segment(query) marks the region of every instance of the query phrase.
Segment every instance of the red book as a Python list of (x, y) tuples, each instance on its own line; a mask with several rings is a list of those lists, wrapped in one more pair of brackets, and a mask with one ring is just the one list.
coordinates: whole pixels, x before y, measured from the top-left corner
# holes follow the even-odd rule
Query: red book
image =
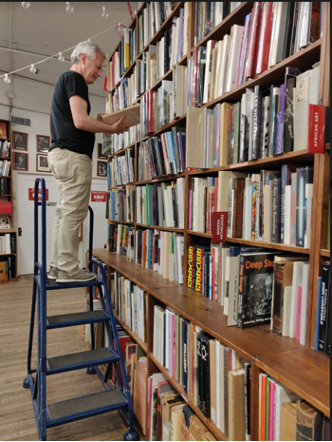
[(212, 242), (221, 243), (219, 242), (224, 242), (226, 241), (227, 233), (227, 224), (228, 212), (220, 212), (214, 211), (212, 217)]
[(107, 91), (107, 77), (108, 76), (104, 77), (104, 85), (103, 89), (106, 93)]
[(268, 65), (269, 54), (271, 38), (273, 19), (273, 2), (265, 2), (263, 6), (261, 24), (261, 28), (259, 42), (258, 55), (256, 71), (256, 75), (257, 75), (263, 72), (267, 69)]
[(309, 114), (308, 137), (308, 153), (324, 153), (325, 145), (325, 132), (326, 124), (330, 124), (326, 121), (326, 117), (329, 112), (326, 112), (326, 108), (325, 106), (309, 104)]
[(255, 76), (255, 70), (257, 62), (258, 48), (259, 39), (260, 33), (262, 13), (262, 2), (255, 2), (254, 5), (252, 15), (252, 23), (250, 31), (249, 45), (248, 56), (246, 67), (245, 80), (247, 81)]
[(0, 201), (0, 213), (3, 214), (11, 214), (12, 212), (12, 202)]
[(111, 88), (112, 90), (115, 86), (115, 55), (113, 55), (112, 60), (112, 83)]

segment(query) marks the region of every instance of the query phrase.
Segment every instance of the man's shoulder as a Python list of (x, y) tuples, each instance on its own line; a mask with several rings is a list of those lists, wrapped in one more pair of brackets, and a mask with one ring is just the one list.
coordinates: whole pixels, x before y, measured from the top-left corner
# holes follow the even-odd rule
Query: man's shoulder
[(69, 81), (69, 82), (74, 80), (75, 78), (75, 81), (82, 81), (82, 85), (84, 83), (85, 85), (84, 79), (82, 75), (74, 71), (70, 70), (63, 72), (58, 78), (56, 83), (60, 84), (64, 84)]

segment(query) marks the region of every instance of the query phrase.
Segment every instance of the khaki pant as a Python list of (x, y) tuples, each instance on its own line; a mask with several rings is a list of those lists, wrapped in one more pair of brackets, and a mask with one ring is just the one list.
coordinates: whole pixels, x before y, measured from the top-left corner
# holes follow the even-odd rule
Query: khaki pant
[(86, 155), (73, 152), (66, 149), (55, 148), (49, 152), (48, 156), (50, 168), (57, 181), (58, 195), (58, 200), (57, 204), (53, 230), (51, 266), (56, 267), (72, 276), (79, 272), (79, 261), (78, 257), (79, 243), (79, 229), (88, 212), (92, 175), (92, 160)]

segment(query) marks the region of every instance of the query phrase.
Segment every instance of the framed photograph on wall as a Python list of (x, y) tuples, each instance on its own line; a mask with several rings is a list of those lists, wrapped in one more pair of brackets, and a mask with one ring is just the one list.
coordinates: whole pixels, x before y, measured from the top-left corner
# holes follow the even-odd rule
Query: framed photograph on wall
[(105, 159), (106, 161), (107, 157), (107, 152), (103, 152), (102, 149), (103, 146), (102, 143), (98, 143), (98, 159)]
[(14, 170), (28, 171), (29, 167), (28, 166), (28, 155), (27, 153), (17, 152), (13, 152), (14, 158)]
[(48, 162), (48, 155), (37, 154), (36, 157), (37, 164), (36, 165), (36, 171), (39, 172), (44, 172), (51, 173), (51, 170), (49, 169)]
[(102, 177), (107, 177), (107, 162), (103, 161), (97, 161), (97, 176)]
[(28, 150), (28, 133), (19, 132), (17, 131), (13, 131), (12, 134), (13, 149), (22, 150)]
[(37, 151), (40, 152), (48, 152), (48, 151), (50, 144), (50, 136), (38, 135), (36, 136), (37, 144)]

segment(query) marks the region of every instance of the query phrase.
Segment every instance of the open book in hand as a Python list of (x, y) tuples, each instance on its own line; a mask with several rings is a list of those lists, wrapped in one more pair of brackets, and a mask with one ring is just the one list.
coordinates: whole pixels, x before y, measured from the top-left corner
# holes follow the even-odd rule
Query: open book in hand
[(140, 123), (140, 106), (141, 105), (137, 104), (132, 106), (131, 106), (115, 112), (114, 113), (106, 114), (102, 115), (102, 119), (104, 123), (109, 124), (114, 124), (118, 119), (124, 115), (125, 115), (125, 117), (122, 123), (129, 124), (132, 126), (134, 126)]

